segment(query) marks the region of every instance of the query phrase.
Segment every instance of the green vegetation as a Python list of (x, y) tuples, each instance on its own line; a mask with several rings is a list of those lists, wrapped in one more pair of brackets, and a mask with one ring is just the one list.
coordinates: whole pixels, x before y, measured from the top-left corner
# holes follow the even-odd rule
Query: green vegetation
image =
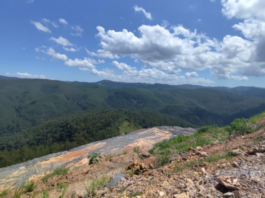
[(60, 198), (64, 198), (66, 192), (68, 187), (68, 185), (64, 186), (61, 190), (62, 190), (62, 195), (58, 197)]
[(107, 184), (110, 180), (108, 177), (104, 176), (99, 179), (94, 179), (89, 186), (89, 187), (86, 188), (87, 194), (92, 195), (94, 194), (95, 190), (96, 190), (103, 186)]
[(126, 155), (128, 154), (128, 151), (122, 151), (124, 152), (121, 154)]
[(143, 193), (139, 192), (137, 192), (133, 194), (131, 193), (126, 196), (130, 198), (139, 196)]
[(261, 142), (265, 139), (262, 137), (256, 137), (252, 140), (255, 142)]
[(3, 190), (0, 194), (0, 198), (4, 198), (8, 193), (10, 191), (6, 190)]
[(32, 192), (37, 186), (38, 185), (33, 182), (28, 181), (24, 186), (23, 184), (23, 190), (24, 188), (23, 193)]
[[(118, 83), (107, 81), (95, 83), (72, 83), (48, 80), (28, 79), (12, 79), (0, 78), (0, 168), (56, 152), (67, 150), (91, 142), (113, 137), (122, 134), (126, 134), (138, 129), (165, 125), (187, 127), (196, 127), (215, 124), (222, 126), (226, 125), (236, 118), (248, 118), (253, 115), (262, 112), (265, 108), (265, 97), (264, 90), (255, 88), (241, 89), (204, 88), (197, 86), (173, 86), (157, 84), (152, 85), (136, 83), (137, 84)], [(260, 118), (252, 118), (252, 122)]]
[(265, 112), (263, 112), (254, 116), (249, 119), (249, 123), (252, 124), (256, 123), (261, 120), (261, 119), (265, 117)]
[(92, 154), (88, 156), (89, 161), (89, 165), (95, 164), (99, 162), (99, 158), (100, 160), (102, 158), (101, 153), (92, 153)]
[(69, 169), (67, 168), (61, 168), (54, 170), (53, 173), (47, 175), (42, 178), (42, 181), (45, 182), (46, 181), (51, 177), (58, 175), (66, 175), (68, 173)]
[(63, 189), (67, 189), (68, 185), (65, 183), (61, 181), (58, 181), (56, 187), (57, 185), (57, 191), (59, 192), (63, 190)]
[[(159, 143), (155, 144), (153, 148), (149, 150), (149, 153), (157, 156), (159, 163), (158, 165), (163, 165), (169, 162), (169, 158), (171, 154), (182, 152), (187, 152), (190, 147), (194, 148), (198, 146), (202, 146), (210, 144), (214, 142), (221, 142), (227, 140), (230, 135), (243, 135), (251, 133), (257, 131), (260, 127), (255, 124), (252, 124), (254, 120), (258, 121), (263, 118), (265, 118), (265, 114), (261, 114), (249, 119), (235, 119), (229, 126), (223, 127), (219, 127), (216, 125), (208, 126), (204, 126), (198, 129), (197, 133), (193, 135), (189, 136), (179, 136), (175, 138), (168, 140), (163, 141)], [(229, 154), (224, 156), (217, 156), (211, 157), (206, 159), (206, 161), (215, 161), (220, 159), (229, 157)], [(264, 138), (258, 137), (252, 141), (262, 141)], [(189, 163), (191, 164), (186, 164), (187, 167), (192, 167), (194, 162)], [(179, 168), (182, 169), (183, 167)]]
[(253, 132), (254, 130), (253, 126), (250, 125), (248, 121), (248, 120), (241, 118), (243, 119), (237, 119), (232, 122), (228, 128), (227, 126), (227, 129), (230, 133), (231, 134), (237, 133), (235, 134), (239, 135), (243, 135), (248, 134)]
[(127, 134), (136, 130), (140, 128), (140, 126), (135, 126), (135, 124), (133, 123), (129, 123), (128, 121), (124, 121), (119, 128), (119, 131), (121, 135), (126, 134)]
[(133, 150), (133, 152), (138, 153), (139, 153), (140, 148), (138, 147), (134, 147)]
[(44, 191), (46, 192), (41, 193), (41, 198), (49, 198), (49, 196), (48, 191)]

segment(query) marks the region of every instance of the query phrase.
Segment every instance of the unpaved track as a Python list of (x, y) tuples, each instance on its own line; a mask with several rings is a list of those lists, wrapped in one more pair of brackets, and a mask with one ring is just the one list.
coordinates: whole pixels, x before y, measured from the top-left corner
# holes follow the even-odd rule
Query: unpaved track
[(190, 135), (196, 132), (196, 130), (191, 128), (171, 127), (163, 126), (161, 127), (155, 127), (150, 129), (140, 130), (126, 135), (120, 136), (105, 140), (91, 143), (86, 145), (81, 146), (66, 152), (62, 152), (45, 156), (23, 163), (0, 169), (0, 190), (18, 187), (25, 181), (39, 177), (49, 173), (57, 168), (68, 166), (69, 167), (79, 165), (83, 165), (83, 163), (87, 163), (86, 159), (88, 155), (94, 152), (98, 152), (104, 155), (115, 154), (131, 148), (138, 147), (142, 149), (149, 149), (156, 143), (166, 139), (181, 135)]

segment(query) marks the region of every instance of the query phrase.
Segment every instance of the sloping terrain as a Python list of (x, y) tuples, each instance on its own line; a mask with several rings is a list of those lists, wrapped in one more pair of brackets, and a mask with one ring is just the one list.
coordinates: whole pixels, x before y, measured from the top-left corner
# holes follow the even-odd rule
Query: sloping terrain
[(67, 152), (58, 153), (38, 158), (28, 162), (0, 169), (0, 191), (7, 188), (18, 187), (26, 181), (30, 179), (37, 178), (46, 174), (47, 174), (57, 168), (64, 167), (73, 167), (80, 166), (88, 164), (87, 156), (92, 153), (98, 152), (104, 155), (108, 155), (122, 152), (123, 151), (130, 150), (135, 147), (140, 147), (143, 149), (150, 149), (154, 144), (163, 140), (171, 138), (180, 135), (184, 135), (184, 136), (193, 134), (196, 130), (191, 128), (169, 127), (158, 127), (149, 129), (137, 131), (129, 134), (93, 143), (76, 148)]
[[(57, 157), (53, 157), (34, 165), (35, 167), (44, 168), (43, 164), (54, 164), (64, 160), (70, 159), (73, 163), (65, 163), (66, 168), (64, 174), (59, 174), (60, 169), (42, 177), (31, 177), (30, 182), (35, 186), (28, 189), (27, 185), (21, 189), (20, 197), (54, 197), (58, 197), (62, 195), (67, 198), (110, 197), (118, 198), (123, 197), (151, 198), (156, 197), (189, 198), (204, 197), (213, 198), (217, 197), (252, 198), (261, 198), (265, 196), (265, 127), (265, 112), (248, 120), (238, 119), (225, 128), (213, 126), (202, 127), (195, 134), (193, 129), (183, 129), (176, 127), (168, 127), (154, 128), (100, 142), (82, 147)], [(103, 157), (92, 163), (86, 156), (92, 147), (94, 152), (101, 152)], [(10, 190), (5, 193), (6, 198), (13, 197), (19, 190)], [(14, 172), (13, 167), (0, 170), (11, 170), (17, 175), (24, 172), (20, 169)], [(81, 158), (73, 161), (76, 151)], [(33, 167), (24, 165), (24, 169), (30, 171)], [(82, 151), (86, 153), (83, 157)], [(4, 179), (9, 177), (5, 175)]]

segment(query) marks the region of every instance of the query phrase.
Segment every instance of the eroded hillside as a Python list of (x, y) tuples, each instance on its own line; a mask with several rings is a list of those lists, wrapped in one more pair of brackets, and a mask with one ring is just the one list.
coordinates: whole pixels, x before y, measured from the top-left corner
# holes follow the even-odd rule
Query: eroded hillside
[[(40, 174), (30, 178), (30, 183), (25, 185), (19, 190), (12, 190), (6, 191), (6, 197), (11, 197), (16, 193), (21, 192), (21, 197), (46, 197), (57, 197), (61, 196), (74, 198), (89, 197), (135, 197), (139, 198), (168, 197), (178, 198), (201, 197), (265, 197), (265, 166), (265, 142), (264, 113), (247, 120), (237, 119), (226, 127), (209, 126), (200, 128), (198, 133), (191, 129), (171, 128), (167, 127), (155, 128), (144, 131), (138, 131), (133, 134), (119, 137), (89, 145), (53, 158), (35, 164), (34, 167), (39, 167), (42, 171), (46, 164), (50, 164), (50, 174), (44, 175)], [(64, 167), (51, 172), (53, 165), (64, 160), (68, 161)], [(21, 169), (13, 170), (13, 177), (16, 173), (16, 179), (20, 178)], [(82, 157), (73, 159), (76, 152)], [(87, 158), (88, 150), (93, 157)], [(31, 170), (32, 166), (26, 169)]]

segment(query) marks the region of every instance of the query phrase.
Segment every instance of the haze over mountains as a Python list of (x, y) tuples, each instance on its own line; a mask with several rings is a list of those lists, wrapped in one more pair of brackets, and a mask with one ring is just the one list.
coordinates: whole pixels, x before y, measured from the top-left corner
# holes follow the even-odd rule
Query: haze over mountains
[[(236, 118), (247, 118), (265, 110), (265, 92), (263, 88), (245, 87), (228, 88), (224, 87), (206, 87), (190, 85), (180, 85), (174, 86), (162, 84), (124, 83), (108, 81), (102, 81), (94, 83), (67, 82), (48, 80), (11, 78), (0, 75), (0, 150), (1, 166), (6, 166), (47, 154), (75, 147), (86, 143), (111, 137), (130, 132), (136, 129), (162, 125), (175, 125), (185, 127), (191, 126), (196, 127), (215, 124), (222, 126), (228, 124)], [(23, 152), (23, 157), (18, 156)], [(10, 155), (14, 155), (11, 160)]]

